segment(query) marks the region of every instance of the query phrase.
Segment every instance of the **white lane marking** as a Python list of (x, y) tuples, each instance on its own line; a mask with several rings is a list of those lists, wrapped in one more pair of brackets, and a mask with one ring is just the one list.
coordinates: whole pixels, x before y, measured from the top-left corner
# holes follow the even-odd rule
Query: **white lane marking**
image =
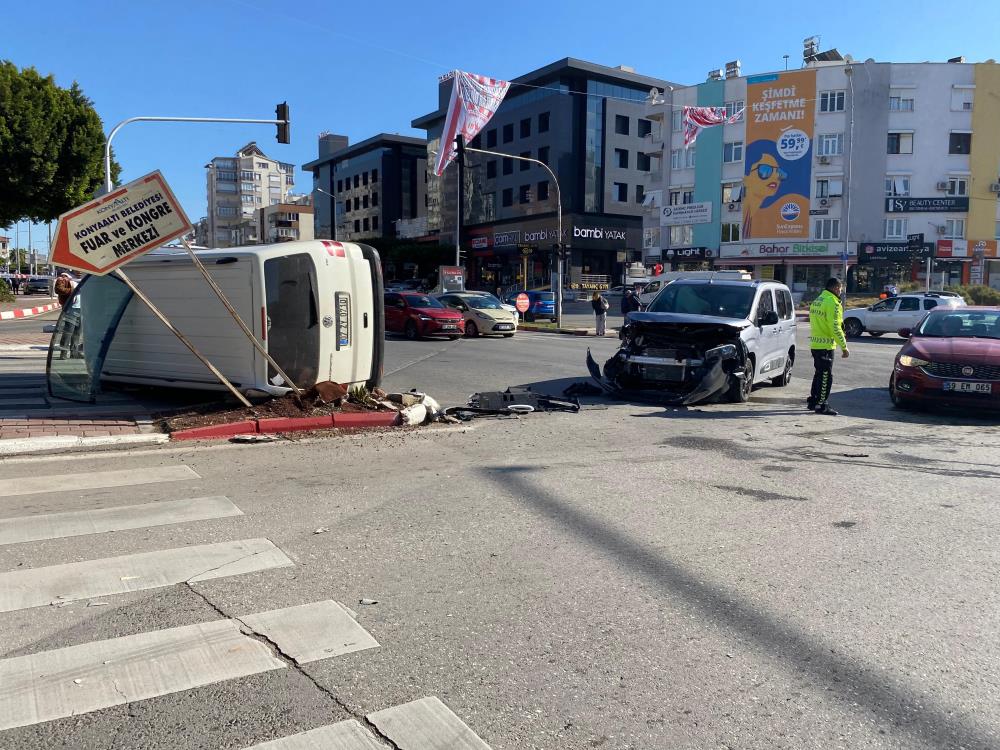
[(0, 545), (77, 536), (243, 515), (242, 511), (225, 496), (211, 496), (99, 509), (0, 519)]
[(341, 605), (331, 600), (319, 602), (262, 613), (239, 618), (251, 629), (267, 637), (281, 648), (282, 653), (301, 664), (366, 649), (379, 647), (378, 642), (354, 620)]
[(394, 369), (388, 372), (384, 372), (382, 377), (385, 378), (397, 373), (403, 370), (425, 361), (449, 350), (463, 341), (463, 339), (459, 339), (455, 342), (450, 342), (451, 346), (446, 346), (440, 349), (431, 352), (415, 360)]
[(315, 729), (245, 748), (245, 750), (385, 750), (385, 746), (374, 740), (371, 734), (365, 730), (357, 720), (347, 720), (336, 724), (319, 727)]
[(268, 539), (258, 538), (156, 551), (11, 572), (0, 574), (0, 612), (14, 611), (53, 603), (158, 588), (185, 582), (195, 582), (273, 568), (290, 566), (294, 563)]
[(0, 497), (10, 497), (31, 494), (70, 490), (74, 491), (103, 488), (139, 485), (162, 482), (191, 480), (202, 478), (187, 465), (141, 468), (60, 475), (51, 475), (20, 477), (5, 477), (4, 483), (0, 487)]
[(429, 697), (369, 714), (365, 717), (376, 726), (378, 730), (401, 750), (490, 750), (489, 746), (470, 729), (466, 724), (436, 697)]

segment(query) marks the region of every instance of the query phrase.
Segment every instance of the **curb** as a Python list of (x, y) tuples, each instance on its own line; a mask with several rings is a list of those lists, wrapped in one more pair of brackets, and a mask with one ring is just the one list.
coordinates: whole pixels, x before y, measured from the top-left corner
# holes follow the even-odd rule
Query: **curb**
[[(555, 328), (535, 326), (534, 324), (520, 324), (517, 330), (524, 330), (533, 332), (537, 332), (577, 336), (596, 336), (592, 329), (580, 328)], [(616, 334), (609, 333), (605, 336), (611, 335), (612, 336)]]
[(67, 435), (63, 436), (57, 435), (32, 438), (16, 438), (0, 440), (0, 457), (4, 457), (77, 448), (89, 448), (113, 446), (128, 446), (162, 444), (170, 439), (166, 434), (157, 433), (155, 434), (138, 434), (88, 437)]
[(170, 434), (169, 439), (178, 441), (228, 438), (242, 434), (258, 434), (281, 433), (333, 428), (348, 429), (366, 429), (399, 426), (400, 418), (399, 412), (371, 412), (369, 413), (344, 413), (315, 417), (283, 418), (267, 418), (179, 430)]
[(4, 320), (26, 318), (32, 317), (49, 312), (59, 307), (58, 302), (44, 306), (31, 308), (25, 308), (14, 310), (0, 312), (0, 320)]

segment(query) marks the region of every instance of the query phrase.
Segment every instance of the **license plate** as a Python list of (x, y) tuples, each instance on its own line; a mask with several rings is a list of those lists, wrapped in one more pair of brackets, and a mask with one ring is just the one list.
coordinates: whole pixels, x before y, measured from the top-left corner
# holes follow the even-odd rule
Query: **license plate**
[(496, 327), (497, 330), (511, 330), (513, 329), (513, 325), (511, 324), (498, 324)]
[(350, 321), (351, 305), (350, 294), (337, 292), (335, 296), (336, 319), (337, 333), (337, 350), (350, 346), (351, 320)]
[(453, 324), (442, 324), (441, 327), (444, 330), (455, 330), (457, 329), (457, 325)]
[(943, 383), (943, 390), (948, 391), (967, 393), (983, 393), (990, 394), (992, 391), (992, 383), (957, 381), (947, 381)]

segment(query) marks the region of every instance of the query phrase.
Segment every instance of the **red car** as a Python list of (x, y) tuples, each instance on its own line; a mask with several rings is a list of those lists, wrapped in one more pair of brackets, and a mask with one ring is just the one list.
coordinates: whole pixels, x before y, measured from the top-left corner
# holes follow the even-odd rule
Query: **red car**
[(445, 336), (454, 341), (464, 334), (464, 318), (462, 313), (447, 307), (430, 295), (413, 292), (388, 292), (384, 296), (385, 327), (387, 332), (403, 333), (410, 340), (431, 336)]
[(890, 393), (893, 403), (900, 408), (924, 403), (937, 403), (976, 408), (1000, 408), (1000, 307), (962, 307), (931, 310), (915, 330), (901, 329), (898, 334), (908, 339), (897, 355), (890, 383)]

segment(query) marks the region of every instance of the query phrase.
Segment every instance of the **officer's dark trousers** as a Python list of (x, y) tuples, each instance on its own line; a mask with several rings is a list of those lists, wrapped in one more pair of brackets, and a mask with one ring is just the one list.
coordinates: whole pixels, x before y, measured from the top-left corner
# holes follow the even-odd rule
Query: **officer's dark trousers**
[(814, 373), (809, 401), (814, 408), (826, 405), (832, 385), (832, 369), (834, 360), (835, 350), (824, 350), (812, 349), (812, 354), (814, 362)]

